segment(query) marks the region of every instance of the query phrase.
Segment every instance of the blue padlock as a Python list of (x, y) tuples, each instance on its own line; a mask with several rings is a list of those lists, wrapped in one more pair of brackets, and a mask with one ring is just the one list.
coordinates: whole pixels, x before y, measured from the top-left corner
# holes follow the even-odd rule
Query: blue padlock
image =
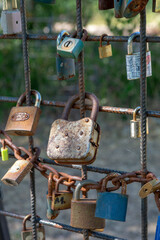
[(129, 0), (127, 3), (126, 7), (124, 11), (124, 17), (129, 18), (131, 18), (137, 15), (144, 9), (148, 2), (148, 0)]
[(57, 39), (57, 52), (61, 57), (74, 58), (76, 59), (82, 50), (84, 46), (83, 41), (79, 39), (69, 37), (67, 31), (63, 30), (60, 34), (58, 38)]
[(121, 194), (118, 193), (104, 192), (106, 189), (106, 185), (108, 181), (116, 176), (115, 173), (114, 175), (110, 175), (105, 178), (102, 184), (102, 187), (101, 192), (98, 193), (98, 197), (96, 207), (95, 216), (98, 217), (107, 219), (111, 220), (120, 221), (124, 222), (126, 218), (127, 207), (128, 201), (128, 197), (126, 194), (126, 190), (127, 186), (125, 181), (123, 180), (121, 180), (122, 184), (122, 190)]
[(115, 17), (118, 18), (122, 18), (123, 16), (124, 10), (126, 6), (126, 0), (114, 0), (114, 7)]

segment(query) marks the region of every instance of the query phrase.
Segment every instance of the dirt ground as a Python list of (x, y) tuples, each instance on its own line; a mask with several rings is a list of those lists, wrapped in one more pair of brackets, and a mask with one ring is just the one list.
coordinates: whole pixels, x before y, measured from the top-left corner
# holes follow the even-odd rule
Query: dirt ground
[[(97, 158), (95, 162), (91, 165), (95, 166), (127, 171), (140, 170), (140, 159), (139, 140), (130, 138), (129, 125), (130, 116), (124, 121), (119, 115), (100, 113), (98, 121), (102, 130), (100, 146)], [(104, 233), (131, 240), (141, 240), (140, 205), (140, 199), (138, 194), (140, 187), (140, 183), (134, 183), (129, 185), (128, 186), (127, 193), (129, 197), (126, 223), (106, 220), (106, 225)], [(2, 184), (4, 205), (5, 210), (25, 215), (30, 214), (30, 205), (29, 176), (27, 176), (18, 187), (12, 187)], [(147, 153), (148, 163), (148, 169), (156, 174), (156, 176), (159, 176), (159, 165), (160, 119), (149, 119), (149, 123), (150, 133), (148, 137)], [(41, 156), (46, 158), (46, 149), (50, 127), (53, 120), (59, 117), (61, 111), (57, 112), (53, 119), (50, 113), (46, 111), (40, 121), (37, 132), (35, 136), (35, 146), (38, 146), (42, 148)], [(37, 214), (41, 217), (46, 219), (46, 202), (47, 180), (36, 171), (36, 192)], [(159, 214), (154, 200), (153, 193), (148, 198), (148, 222), (149, 240), (153, 240), (154, 238), (157, 218)], [(82, 235), (45, 226), (47, 240), (55, 239), (58, 240), (77, 240), (82, 239)], [(16, 240), (20, 239), (20, 234), (22, 227), (22, 221), (7, 217), (11, 236), (11, 240)], [(70, 210), (61, 211), (61, 212), (55, 220), (57, 222), (61, 222), (66, 224), (70, 224)], [(1, 179), (9, 167), (13, 164), (14, 160), (12, 159), (7, 162), (1, 162), (0, 175)], [(25, 137), (14, 137), (13, 141), (20, 146), (26, 146), (28, 139)], [(80, 175), (80, 171), (63, 167), (55, 167), (59, 172), (60, 170), (75, 175)], [(92, 173), (88, 173), (88, 179), (100, 180), (105, 174)], [(92, 190), (90, 195), (96, 196), (96, 192)], [(3, 124), (1, 128), (5, 128)]]

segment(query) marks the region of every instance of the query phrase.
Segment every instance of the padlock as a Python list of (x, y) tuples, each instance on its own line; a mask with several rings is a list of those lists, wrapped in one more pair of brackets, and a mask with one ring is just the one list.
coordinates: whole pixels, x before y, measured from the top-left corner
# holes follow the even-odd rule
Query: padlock
[(63, 210), (71, 208), (71, 200), (73, 197), (73, 193), (70, 189), (69, 186), (67, 190), (59, 190), (59, 185), (64, 179), (65, 181), (65, 177), (61, 177), (61, 178), (57, 180), (55, 185), (55, 189), (52, 193), (52, 210)]
[(90, 118), (88, 117), (82, 119), (78, 121), (68, 121), (68, 117), (72, 106), (80, 99), (78, 94), (71, 97), (68, 101), (64, 109), (61, 119), (58, 119), (53, 122), (50, 133), (47, 150), (47, 154), (49, 158), (53, 159), (56, 163), (61, 164), (91, 164), (95, 160), (99, 144), (100, 132), (100, 128), (96, 121), (99, 109), (99, 103), (97, 97), (93, 94), (85, 93), (85, 98), (90, 99), (93, 104), (92, 110)]
[(18, 100), (16, 107), (13, 107), (10, 112), (10, 113), (5, 129), (6, 132), (12, 135), (25, 136), (30, 136), (34, 135), (35, 132), (37, 127), (41, 112), (40, 105), (41, 100), (41, 96), (39, 92), (35, 90), (31, 90), (31, 94), (36, 96), (36, 99), (35, 106), (22, 106), (26, 98), (26, 93), (23, 93)]
[(15, 151), (15, 155), (18, 160), (16, 161), (3, 177), (1, 180), (4, 184), (11, 186), (17, 186), (24, 178), (30, 171), (32, 169), (33, 165), (32, 160), (33, 162), (33, 155), (28, 151), (24, 148), (23, 147), (19, 147), (19, 149), (24, 151), (28, 156), (28, 157), (29, 158), (25, 159), (17, 153)]
[(124, 12), (123, 16), (124, 14), (124, 17), (129, 18), (135, 17), (137, 15), (145, 8), (148, 2), (148, 0), (128, 0), (128, 1), (125, 8)]
[(114, 0), (114, 7), (115, 17), (118, 18), (122, 18), (123, 16), (124, 10), (126, 6), (126, 0)]
[(107, 34), (103, 34), (100, 38), (99, 54), (99, 57), (100, 59), (105, 58), (112, 56), (112, 50), (111, 43), (110, 45), (108, 40), (107, 45), (102, 45), (103, 38), (106, 36), (109, 36)]
[(144, 198), (148, 196), (150, 194), (156, 191), (156, 190), (160, 190), (160, 177), (158, 177), (154, 179), (147, 183), (143, 185), (139, 192), (139, 196), (142, 198)]
[[(26, 221), (30, 219), (31, 217), (30, 213), (29, 215), (26, 216), (23, 221), (23, 228), (21, 234), (21, 239), (24, 240), (31, 240), (33, 239), (32, 232), (32, 228), (26, 228)], [(37, 229), (37, 240), (45, 240), (45, 230), (43, 225), (39, 223), (39, 226), (35, 229)]]
[(52, 204), (52, 195), (53, 189), (55, 186), (53, 179), (53, 173), (50, 173), (48, 179), (48, 187), (47, 202), (47, 217), (49, 220), (53, 220), (54, 219), (59, 215), (59, 211), (55, 210), (52, 210), (51, 206)]
[(22, 31), (21, 20), (21, 16), (20, 12), (17, 8), (17, 0), (12, 0), (12, 9), (9, 10), (8, 7), (8, 0), (3, 0), (3, 9), (1, 15), (1, 25), (3, 30), (3, 34), (14, 34), (21, 33)]
[(160, 0), (152, 0), (152, 11), (156, 13), (160, 13)]
[(70, 224), (73, 228), (74, 227), (85, 229), (95, 230), (104, 229), (105, 225), (105, 220), (101, 218), (97, 217), (95, 217), (96, 201), (95, 199), (84, 199), (80, 198), (80, 191), (83, 186), (90, 184), (96, 184), (96, 182), (91, 180), (83, 180), (77, 185), (74, 194), (74, 196), (71, 202), (71, 219)]
[[(138, 112), (140, 109), (140, 107), (139, 107), (135, 108), (135, 109), (133, 113), (133, 120), (130, 121), (130, 134), (131, 138), (140, 138), (141, 136), (141, 125), (140, 118), (136, 118), (138, 117), (136, 116)], [(148, 118), (146, 118), (146, 134), (149, 134), (149, 129)]]
[(98, 0), (99, 2), (99, 10), (105, 10), (114, 8), (114, 0)]
[(59, 34), (59, 35), (57, 39), (57, 52), (61, 57), (72, 58), (78, 58), (78, 56), (82, 50), (84, 46), (83, 41), (79, 39), (69, 37), (68, 32), (64, 30)]
[(62, 57), (58, 54), (57, 53), (56, 61), (57, 77), (58, 80), (66, 80), (74, 77), (75, 75), (75, 60), (71, 58), (66, 58)]
[[(128, 55), (126, 55), (126, 61), (127, 79), (129, 80), (140, 79), (140, 52), (133, 53), (133, 48), (132, 43), (133, 45), (133, 39), (138, 36), (140, 36), (140, 33), (138, 32), (136, 32), (132, 34), (131, 35), (128, 39)], [(151, 52), (149, 50), (149, 46), (148, 42), (147, 42), (146, 63), (146, 77), (152, 76), (151, 56)]]
[(107, 177), (103, 180), (101, 192), (98, 193), (97, 205), (96, 206), (95, 216), (98, 217), (113, 220), (118, 221), (122, 221), (124, 222), (126, 218), (127, 207), (128, 201), (128, 195), (126, 195), (126, 190), (127, 186), (125, 181), (123, 180), (121, 180), (122, 185), (122, 189), (121, 194), (118, 193), (106, 192), (106, 186), (108, 181), (116, 176), (115, 174), (107, 176)]
[(7, 161), (9, 159), (8, 150), (8, 149), (5, 144), (5, 140), (3, 139), (2, 138), (1, 143), (2, 143), (1, 152), (2, 161)]
[(56, 0), (34, 0), (35, 2), (42, 3), (51, 4), (55, 4), (56, 2)]

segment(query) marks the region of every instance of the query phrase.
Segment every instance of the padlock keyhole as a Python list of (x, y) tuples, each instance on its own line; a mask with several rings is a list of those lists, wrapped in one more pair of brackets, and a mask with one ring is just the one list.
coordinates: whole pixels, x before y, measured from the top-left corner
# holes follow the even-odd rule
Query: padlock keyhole
[(16, 21), (16, 24), (18, 24), (18, 21)]
[(72, 47), (70, 46), (74, 43), (72, 41), (68, 41), (63, 45), (66, 47)]

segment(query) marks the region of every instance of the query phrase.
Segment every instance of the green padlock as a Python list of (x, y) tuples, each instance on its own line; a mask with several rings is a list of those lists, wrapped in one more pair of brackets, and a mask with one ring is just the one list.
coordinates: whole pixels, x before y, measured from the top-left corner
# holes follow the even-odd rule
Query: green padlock
[(1, 149), (1, 153), (2, 161), (7, 161), (9, 159), (8, 150), (8, 149), (5, 145), (5, 140), (1, 140), (2, 145)]

